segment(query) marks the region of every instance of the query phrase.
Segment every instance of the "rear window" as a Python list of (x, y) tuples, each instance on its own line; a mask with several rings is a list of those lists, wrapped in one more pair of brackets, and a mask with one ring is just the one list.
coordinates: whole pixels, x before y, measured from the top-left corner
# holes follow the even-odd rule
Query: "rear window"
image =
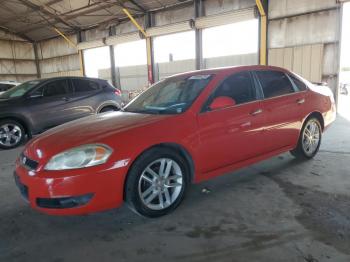
[(95, 82), (90, 80), (74, 79), (72, 80), (74, 88), (74, 89), (76, 93), (85, 92), (90, 92), (99, 90), (100, 88), (99, 84)]
[(265, 99), (266, 98), (268, 98), (275, 97), (284, 95), (295, 92), (292, 84), (286, 74), (282, 72), (278, 71), (257, 71), (256, 73), (258, 77), (262, 87)]
[(15, 85), (7, 84), (0, 84), (0, 92), (2, 92), (6, 91), (14, 86)]
[(306, 89), (306, 84), (304, 83), (296, 77), (295, 76), (290, 74), (291, 75), (289, 75), (292, 80), (300, 92), (301, 91), (305, 91), (307, 88)]

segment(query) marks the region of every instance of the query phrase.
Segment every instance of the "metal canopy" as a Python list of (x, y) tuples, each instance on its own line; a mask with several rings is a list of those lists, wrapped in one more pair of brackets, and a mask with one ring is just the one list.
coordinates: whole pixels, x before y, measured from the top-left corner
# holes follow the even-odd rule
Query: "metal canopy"
[(112, 25), (116, 25), (127, 18), (121, 8), (126, 8), (135, 16), (139, 16), (149, 12), (170, 8), (180, 4), (193, 2), (188, 0), (110, 0), (103, 1), (101, 0), (0, 0), (0, 28), (7, 32), (11, 32), (24, 39), (30, 41), (38, 41), (51, 38), (58, 35), (52, 28), (57, 28), (61, 31), (67, 33), (72, 33), (92, 28), (98, 27), (107, 28)]

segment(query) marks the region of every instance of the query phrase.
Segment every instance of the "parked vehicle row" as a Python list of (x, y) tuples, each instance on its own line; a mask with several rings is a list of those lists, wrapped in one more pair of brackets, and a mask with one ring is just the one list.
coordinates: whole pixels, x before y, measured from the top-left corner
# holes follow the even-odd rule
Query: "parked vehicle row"
[(6, 92), (0, 95), (0, 148), (4, 149), (8, 149), (16, 147), (22, 143), (26, 138), (26, 136), (31, 137), (48, 129), (67, 122), (87, 116), (103, 112), (119, 110), (122, 106), (122, 101), (120, 95), (120, 91), (112, 86), (105, 80), (89, 78), (75, 77), (61, 77), (55, 78), (29, 81), (12, 88)]
[(173, 211), (181, 203), (190, 184), (200, 182), (288, 151), (298, 158), (305, 159), (313, 158), (319, 150), (323, 131), (334, 121), (336, 113), (333, 95), (329, 88), (315, 85), (288, 71), (277, 67), (251, 66), (198, 71), (177, 75), (166, 79), (152, 86), (127, 105), (122, 111), (101, 115), (96, 115), (62, 125), (48, 131), (29, 142), (16, 163), (15, 179), (23, 197), (30, 203), (31, 207), (48, 214), (63, 215), (84, 214), (119, 207), (124, 201), (136, 213), (149, 217), (158, 217)]

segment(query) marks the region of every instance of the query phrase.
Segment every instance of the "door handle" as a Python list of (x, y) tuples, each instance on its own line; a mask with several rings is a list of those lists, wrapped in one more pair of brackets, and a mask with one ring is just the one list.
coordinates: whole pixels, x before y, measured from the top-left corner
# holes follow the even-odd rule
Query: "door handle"
[(252, 116), (258, 115), (259, 114), (263, 112), (263, 110), (262, 109), (258, 109), (250, 113)]
[(69, 101), (71, 99), (67, 97), (63, 97), (62, 100), (67, 101)]
[(300, 98), (302, 99), (297, 99), (296, 103), (297, 101), (297, 104), (302, 104), (306, 101), (305, 100), (304, 98)]

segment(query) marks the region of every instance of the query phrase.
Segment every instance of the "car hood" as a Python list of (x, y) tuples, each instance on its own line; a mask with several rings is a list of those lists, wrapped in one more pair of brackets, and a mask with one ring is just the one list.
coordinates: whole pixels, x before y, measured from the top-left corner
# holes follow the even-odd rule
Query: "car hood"
[(43, 156), (44, 157), (51, 152), (55, 154), (67, 149), (84, 144), (95, 143), (101, 142), (106, 138), (131, 129), (151, 124), (160, 121), (165, 118), (170, 117), (165, 115), (157, 115), (123, 112), (119, 111), (91, 116), (74, 121), (65, 124), (49, 130), (40, 135), (31, 141), (24, 151), (26, 155), (38, 158), (38, 148)]

